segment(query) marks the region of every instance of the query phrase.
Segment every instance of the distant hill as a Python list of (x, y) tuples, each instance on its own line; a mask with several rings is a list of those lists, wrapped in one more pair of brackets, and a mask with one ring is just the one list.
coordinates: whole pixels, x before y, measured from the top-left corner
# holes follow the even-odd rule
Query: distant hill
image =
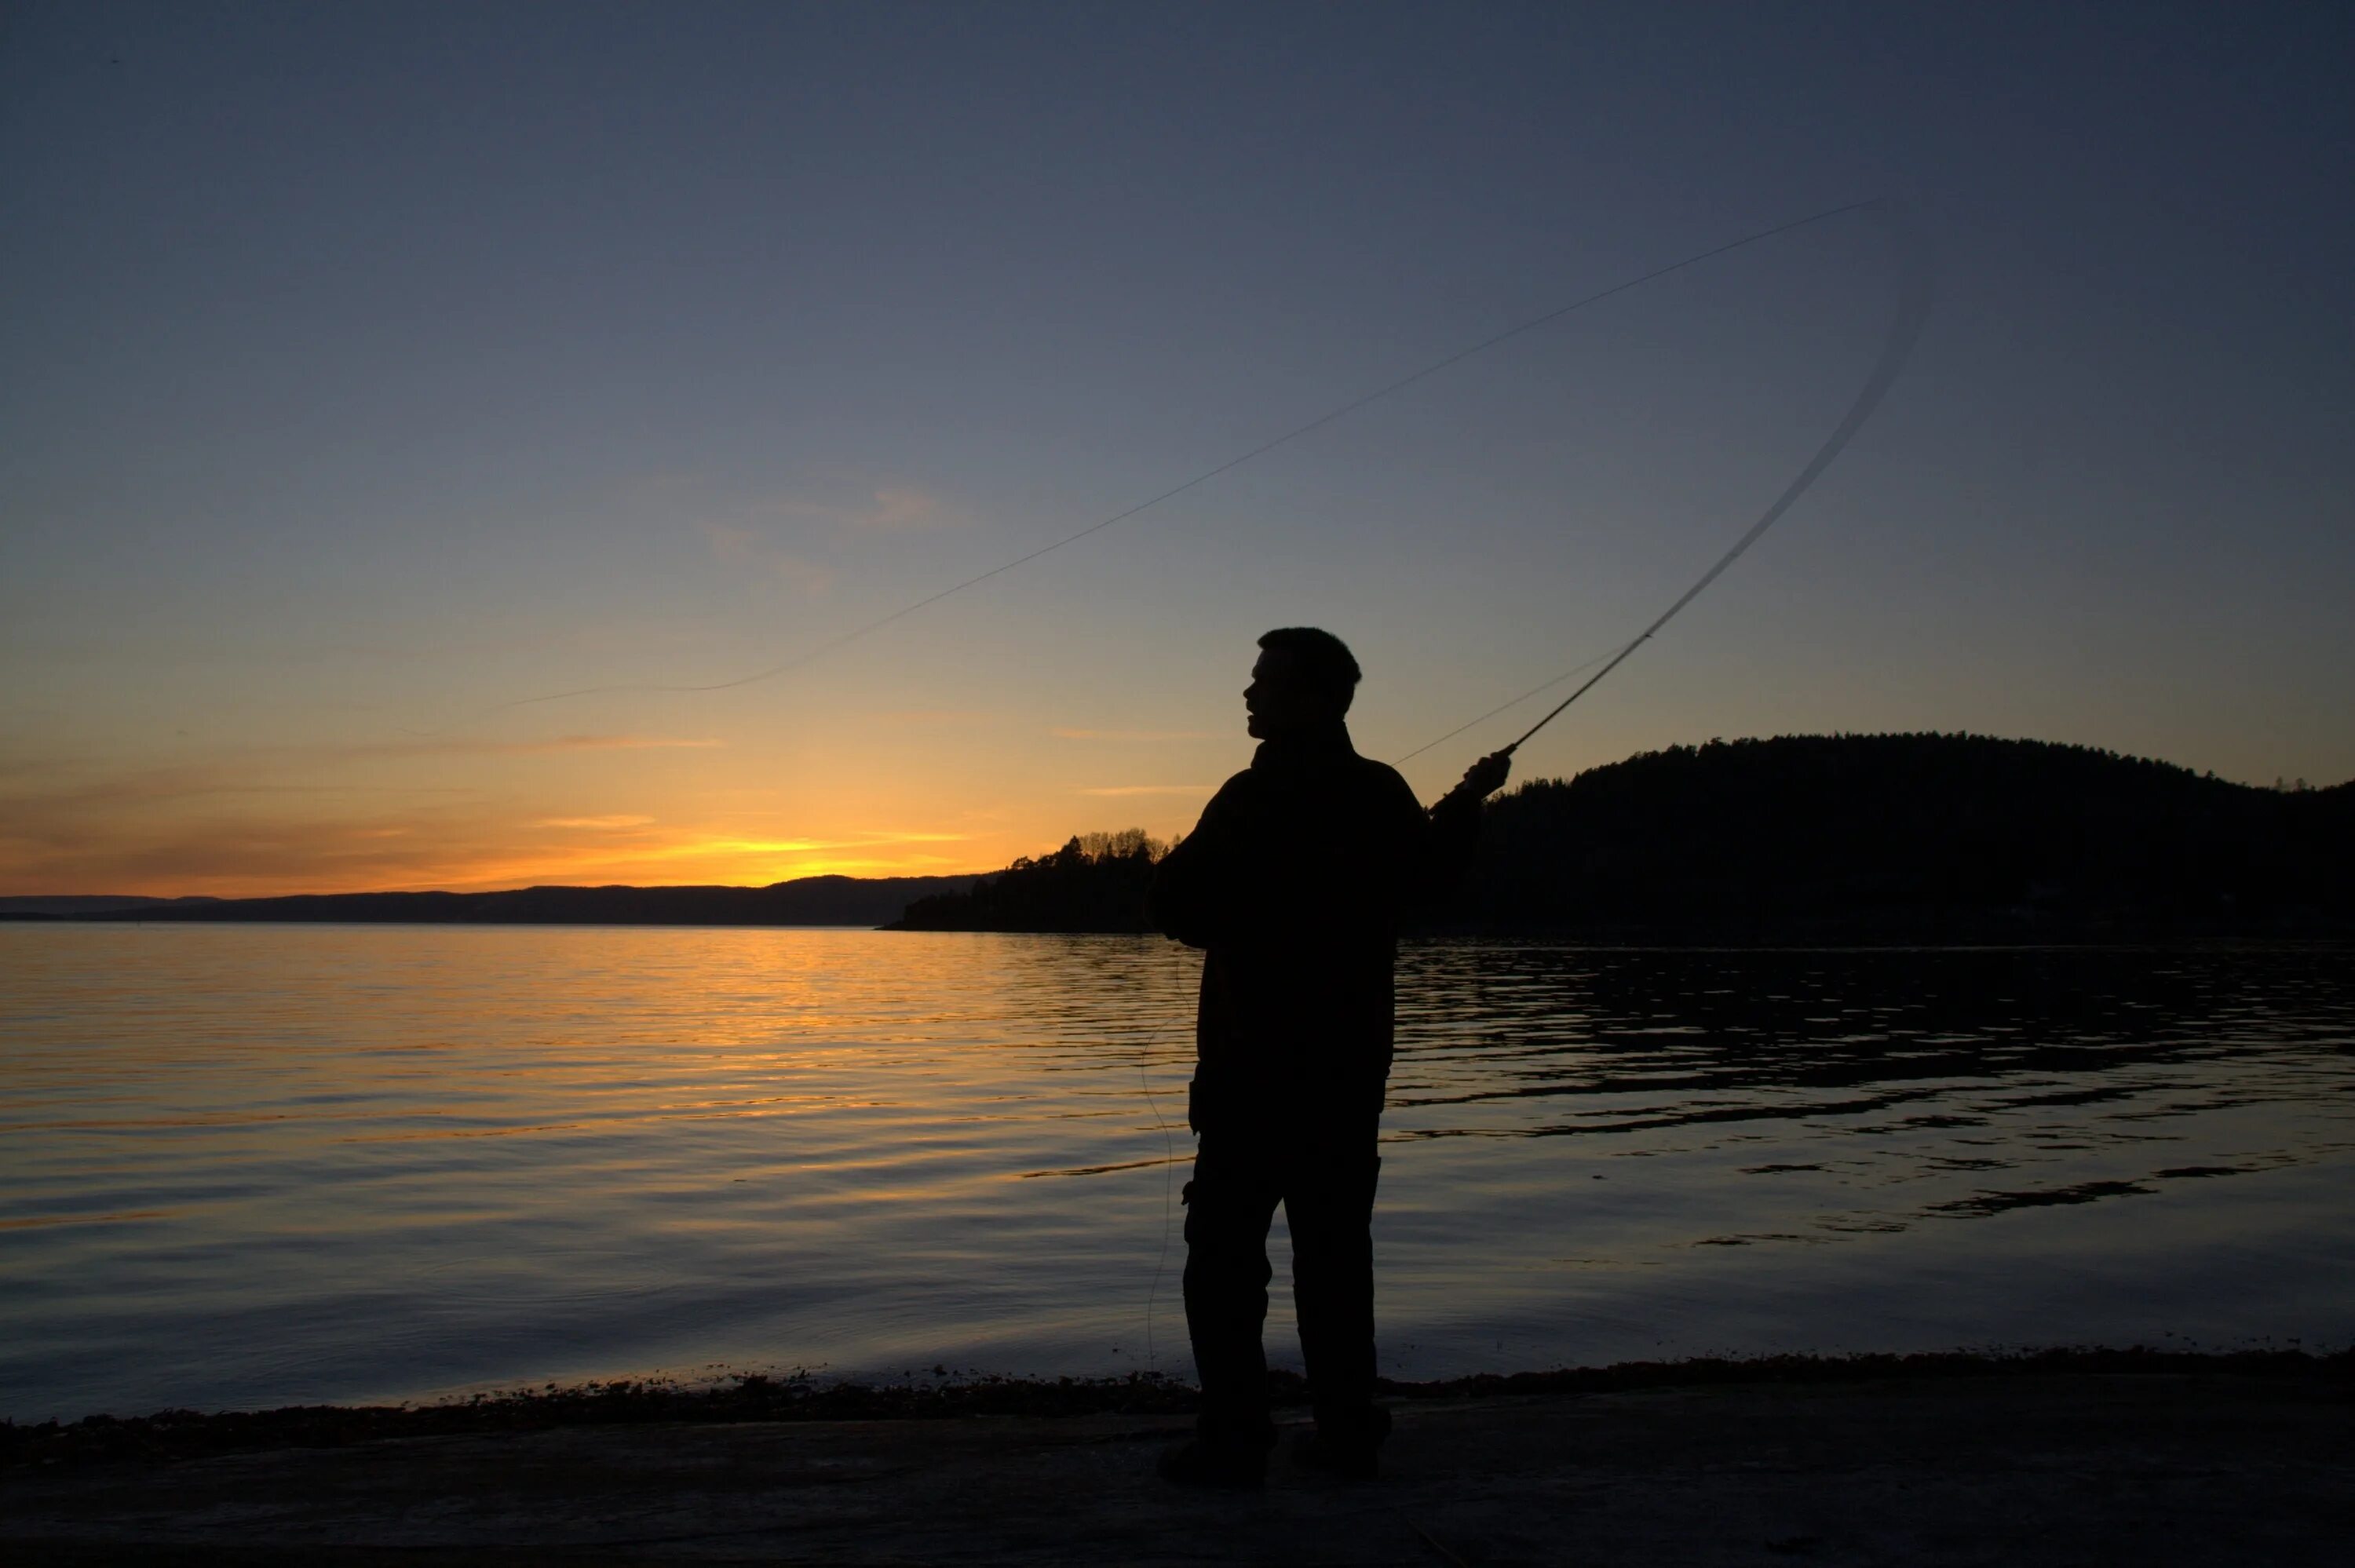
[(365, 893), (247, 899), (145, 901), (123, 907), (73, 911), (69, 917), (101, 920), (389, 922), (406, 923), (705, 925), (724, 926), (878, 926), (897, 918), (911, 900), (962, 890), (976, 879), (971, 875), (870, 878), (828, 875), (796, 879), (758, 888), (725, 886), (543, 886), (489, 893)]
[[(1469, 934), (1551, 934), (1593, 940), (1708, 942), (2091, 940), (2276, 935), (2355, 936), (2355, 785), (2282, 790), (2243, 786), (2173, 766), (2079, 747), (1955, 735), (1792, 736), (1674, 747), (1508, 791), (1493, 801), (1478, 856), (1455, 901), (1430, 914), (1426, 928)], [(897, 928), (1140, 931), (1155, 847), (1135, 833), (1064, 849), (911, 906)]]
[(215, 900), (196, 896), (176, 899), (133, 895), (25, 895), (21, 896), (0, 896), (0, 918), (70, 918), (98, 913), (186, 904), (209, 903)]
[(1689, 940), (1987, 940), (2355, 932), (2355, 786), (2284, 791), (2240, 785), (2170, 765), (2072, 745), (1925, 734), (1785, 737), (1672, 747), (1558, 780), (1534, 782), (1494, 802), (1477, 863), (1448, 922), (1470, 929), (1571, 930), (1596, 936)]

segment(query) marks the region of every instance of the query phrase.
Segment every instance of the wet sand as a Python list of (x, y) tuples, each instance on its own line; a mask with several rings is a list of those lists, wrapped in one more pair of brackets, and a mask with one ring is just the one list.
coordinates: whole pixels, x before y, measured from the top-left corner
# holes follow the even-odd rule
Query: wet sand
[(2341, 1357), (2307, 1372), (2012, 1371), (1996, 1374), (1633, 1382), (1603, 1391), (1437, 1394), (1401, 1401), (1382, 1480), (1352, 1486), (1297, 1469), (1279, 1449), (1263, 1494), (1186, 1493), (1157, 1480), (1153, 1457), (1188, 1425), (1178, 1414), (966, 1415), (943, 1419), (658, 1421), (366, 1438), (323, 1447), (252, 1447), (168, 1459), (20, 1454), (0, 1478), (1, 1535), (15, 1563), (812, 1562), (870, 1563), (2343, 1563), (2355, 1533), (2355, 1404)]

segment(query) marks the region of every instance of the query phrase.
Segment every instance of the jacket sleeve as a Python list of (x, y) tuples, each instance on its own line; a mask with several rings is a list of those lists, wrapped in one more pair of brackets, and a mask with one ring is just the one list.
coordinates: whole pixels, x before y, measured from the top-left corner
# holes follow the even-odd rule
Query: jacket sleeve
[(1158, 864), (1147, 898), (1147, 921), (1165, 935), (1193, 947), (1209, 948), (1229, 936), (1236, 921), (1239, 866), (1248, 852), (1242, 841), (1248, 774), (1240, 774), (1227, 782), (1207, 806), (1194, 831), (1179, 842)]
[(1416, 805), (1416, 849), (1409, 888), (1411, 907), (1426, 911), (1453, 895), (1470, 869), (1477, 850), (1484, 812), (1484, 799), (1459, 787), (1425, 811)]

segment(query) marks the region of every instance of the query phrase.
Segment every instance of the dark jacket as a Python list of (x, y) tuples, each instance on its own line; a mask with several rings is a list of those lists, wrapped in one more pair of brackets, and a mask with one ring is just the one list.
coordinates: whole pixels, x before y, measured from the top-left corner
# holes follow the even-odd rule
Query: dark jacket
[(1197, 1131), (1220, 1123), (1283, 1121), (1326, 1111), (1357, 1114), (1379, 1111), (1392, 1050), (1392, 970), (1399, 928), (1411, 911), (1439, 895), (1462, 873), (1476, 842), (1482, 804), (1459, 791), (1426, 812), (1395, 768), (1357, 755), (1343, 725), (1261, 744), (1249, 768), (1231, 778), (1207, 806), (1197, 827), (1160, 863), (1148, 905), (1151, 922), (1167, 935), (1207, 951), (1197, 1020), (1198, 1065), (1188, 1118)]

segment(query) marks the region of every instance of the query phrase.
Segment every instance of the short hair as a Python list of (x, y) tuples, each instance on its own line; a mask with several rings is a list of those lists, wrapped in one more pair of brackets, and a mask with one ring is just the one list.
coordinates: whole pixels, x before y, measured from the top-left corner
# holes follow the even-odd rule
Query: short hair
[(1304, 681), (1329, 701), (1337, 713), (1347, 714), (1362, 673), (1351, 652), (1337, 637), (1320, 629), (1306, 627), (1272, 629), (1257, 641), (1262, 650), (1281, 651), (1291, 657)]

